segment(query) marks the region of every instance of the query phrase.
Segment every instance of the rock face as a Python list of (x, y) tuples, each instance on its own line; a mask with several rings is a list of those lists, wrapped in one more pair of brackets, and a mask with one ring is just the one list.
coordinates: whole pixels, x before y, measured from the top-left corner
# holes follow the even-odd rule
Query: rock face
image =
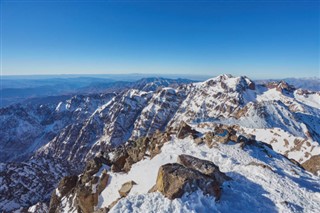
[(177, 160), (182, 164), (176, 163), (170, 164), (166, 164), (160, 167), (158, 173), (156, 184), (152, 190), (156, 190), (160, 192), (169, 199), (173, 199), (181, 197), (185, 193), (190, 193), (200, 189), (206, 194), (212, 195), (217, 199), (219, 199), (221, 195), (221, 191), (220, 187), (223, 182), (230, 179), (226, 175), (220, 172), (218, 167), (211, 162), (195, 158), (191, 156), (185, 155), (180, 155)]
[(314, 174), (315, 175), (320, 175), (320, 155), (315, 155), (317, 156), (313, 156), (308, 160), (302, 164), (302, 167), (308, 171)]
[(78, 177), (76, 176), (65, 176), (60, 182), (57, 188), (53, 192), (51, 198), (49, 207), (50, 211), (48, 212), (54, 213), (55, 211), (55, 209), (57, 209), (61, 201), (61, 198), (65, 196), (68, 193), (76, 186), (78, 179)]
[(94, 207), (98, 204), (98, 197), (100, 194), (106, 187), (108, 183), (109, 177), (106, 170), (107, 165), (104, 164), (105, 160), (106, 159), (102, 156), (95, 158), (88, 162), (85, 170), (83, 174), (79, 176), (71, 176), (63, 178), (60, 182), (58, 187), (52, 194), (50, 202), (49, 213), (59, 213), (64, 211), (62, 210), (68, 206), (68, 208), (81, 212), (86, 213), (90, 213), (94, 211)]

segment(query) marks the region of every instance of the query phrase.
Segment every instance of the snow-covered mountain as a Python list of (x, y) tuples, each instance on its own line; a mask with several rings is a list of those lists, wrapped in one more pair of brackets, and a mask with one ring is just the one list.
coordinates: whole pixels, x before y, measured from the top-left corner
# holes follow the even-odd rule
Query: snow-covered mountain
[[(4, 188), (8, 187), (8, 182), (20, 184), (12, 178), (20, 180), (23, 174), (9, 175), (4, 168), (0, 176), (7, 176), (6, 183), (2, 177), (0, 192), (4, 198), (0, 203), (0, 209), (10, 211), (18, 206), (27, 207), (42, 201), (31, 209), (48, 207), (48, 196), (64, 174), (75, 175), (82, 174), (86, 179), (72, 178), (72, 185), (62, 194), (51, 197), (51, 202), (55, 202), (55, 210), (50, 206), (50, 212), (68, 211), (66, 209), (85, 212), (81, 206), (82, 198), (77, 197), (77, 191), (84, 192), (84, 198), (93, 199), (94, 209), (112, 207), (110, 212), (137, 211), (164, 211), (167, 207), (177, 212), (202, 212), (208, 210), (227, 211), (230, 204), (235, 202), (234, 196), (243, 191), (239, 198), (246, 199), (248, 203), (238, 204), (239, 210), (252, 202), (252, 208), (247, 212), (254, 212), (258, 209), (268, 212), (273, 211), (294, 212), (319, 210), (316, 200), (320, 202), (318, 169), (320, 164), (315, 160), (320, 154), (320, 92), (297, 89), (283, 81), (258, 84), (244, 76), (236, 77), (224, 74), (197, 84), (181, 80), (145, 79), (133, 85), (108, 89), (105, 93), (80, 95), (57, 102), (22, 105), (14, 105), (0, 109), (1, 125), (0, 145), (2, 162), (19, 161), (35, 163), (44, 159), (53, 159), (64, 162), (63, 169), (52, 182), (51, 188), (38, 179), (40, 185), (48, 193), (39, 193), (39, 197), (30, 202), (19, 198), (29, 196), (32, 182), (24, 184), (26, 190), (18, 195), (6, 196)], [(186, 154), (212, 162), (233, 179), (222, 184), (222, 195), (219, 203), (197, 191), (171, 202), (159, 192), (146, 193), (156, 182), (159, 167), (168, 163), (175, 163), (179, 154)], [(141, 150), (123, 152), (122, 163), (127, 173), (123, 174), (109, 166), (114, 165), (107, 160), (99, 163), (99, 169), (93, 173), (86, 165), (103, 153), (113, 153), (141, 143), (151, 144)], [(112, 202), (117, 200), (121, 185), (131, 179), (136, 183), (127, 197), (110, 206)], [(198, 134), (183, 139), (176, 133), (184, 122)], [(255, 142), (242, 150), (240, 135)], [(206, 141), (210, 134), (216, 142), (208, 146), (194, 144)], [(265, 200), (265, 207), (259, 204), (258, 199)], [(107, 185), (98, 190), (100, 181)], [(311, 174), (301, 169), (304, 167), (315, 174)], [(147, 170), (151, 175), (139, 175)], [(105, 183), (106, 173), (111, 180)], [(290, 197), (290, 190), (298, 194)], [(12, 208), (5, 204), (15, 202)], [(3, 168), (13, 163), (3, 163)], [(268, 196), (258, 197), (259, 192)], [(190, 198), (197, 205), (190, 205)], [(160, 138), (151, 142), (155, 135)], [(127, 158), (137, 152), (138, 156)], [(268, 153), (271, 157), (265, 157), (266, 149)], [(65, 186), (61, 182), (58, 188)], [(281, 202), (279, 196), (284, 196)], [(49, 160), (51, 165), (56, 163)], [(286, 189), (286, 185), (293, 187)]]
[[(169, 132), (170, 136), (164, 143), (159, 154), (151, 158), (148, 153), (154, 151), (149, 145), (144, 151), (141, 144), (133, 150), (141, 150), (144, 157), (139, 161), (133, 164), (128, 173), (115, 171), (112, 168), (121, 164), (121, 155), (112, 154), (111, 164), (105, 163), (95, 164), (95, 171), (90, 166), (78, 177), (73, 186), (65, 190), (67, 186), (61, 185), (53, 192), (49, 211), (56, 212), (170, 212), (298, 212), (318, 212), (320, 208), (320, 187), (319, 182), (320, 178), (309, 173), (283, 156), (274, 151), (270, 147), (263, 143), (255, 141), (220, 143), (215, 137), (212, 142), (205, 136), (202, 143), (198, 143), (192, 134), (187, 134), (182, 139), (179, 132)], [(188, 185), (190, 178), (195, 178), (189, 172), (193, 171), (209, 172), (212, 164), (217, 166), (215, 172), (217, 185), (219, 182), (219, 178), (227, 176), (220, 187), (218, 201), (215, 194), (206, 194), (200, 189), (201, 183), (193, 180), (192, 185)], [(174, 189), (180, 189), (183, 193), (174, 198), (170, 197)], [(174, 171), (162, 172), (163, 166), (174, 166)], [(196, 128), (204, 135), (210, 135), (207, 128)], [(181, 155), (190, 156), (191, 160), (181, 161)], [(151, 138), (149, 144), (153, 142), (162, 135)], [(206, 181), (206, 178), (197, 173), (201, 181)], [(130, 153), (128, 159), (136, 154)], [(90, 178), (86, 177), (91, 170)], [(188, 170), (191, 166), (193, 170)]]

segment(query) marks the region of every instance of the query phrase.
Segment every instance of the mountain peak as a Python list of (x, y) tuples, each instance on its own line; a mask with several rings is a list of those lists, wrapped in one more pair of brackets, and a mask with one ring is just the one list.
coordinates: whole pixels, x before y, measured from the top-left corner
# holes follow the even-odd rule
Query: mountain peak
[(223, 89), (228, 89), (237, 90), (237, 91), (249, 89), (253, 90), (255, 89), (255, 85), (254, 82), (247, 77), (245, 76), (240, 76), (236, 77), (230, 74), (221, 74), (214, 78), (209, 79), (203, 83), (209, 86), (213, 86), (219, 84), (220, 84)]

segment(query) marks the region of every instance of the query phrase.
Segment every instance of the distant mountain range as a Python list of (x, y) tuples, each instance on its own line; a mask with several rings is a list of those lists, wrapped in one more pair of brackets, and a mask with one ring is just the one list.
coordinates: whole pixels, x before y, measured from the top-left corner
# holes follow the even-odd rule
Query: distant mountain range
[(282, 80), (296, 87), (297, 88), (305, 89), (315, 91), (320, 91), (320, 78), (318, 77), (315, 77), (311, 78), (293, 78), (277, 79), (259, 80), (255, 81), (259, 83), (277, 81)]
[[(320, 155), (320, 89), (316, 83), (320, 79), (312, 79), (280, 81), (272, 80), (254, 81), (244, 76), (235, 77), (226, 73), (202, 82), (184, 79), (146, 78), (131, 82), (94, 79), (89, 81), (72, 79), (68, 84), (61, 80), (46, 82), (49, 89), (38, 93), (31, 98), (28, 94), (34, 94), (31, 90), (22, 95), (22, 91), (12, 91), (16, 98), (23, 101), (0, 108), (0, 210), (8, 212), (18, 209), (31, 212), (162, 212), (166, 209), (173, 209), (178, 212), (208, 212), (213, 211), (228, 212), (235, 208), (247, 208), (248, 212), (256, 212), (260, 209), (266, 209), (266, 212), (316, 212), (320, 211), (320, 167), (318, 159)], [(66, 86), (60, 92), (53, 93), (58, 81)], [(207, 191), (200, 182), (207, 181), (213, 188)], [(170, 190), (178, 187), (169, 184), (177, 184), (181, 187), (177, 193)], [(208, 174), (208, 168), (214, 169)], [(203, 163), (207, 168), (200, 167)]]

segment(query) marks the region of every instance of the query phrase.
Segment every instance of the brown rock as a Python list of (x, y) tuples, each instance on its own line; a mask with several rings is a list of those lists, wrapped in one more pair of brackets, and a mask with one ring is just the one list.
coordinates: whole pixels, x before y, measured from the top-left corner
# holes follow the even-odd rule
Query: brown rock
[(314, 174), (314, 175), (318, 175), (318, 174), (320, 170), (320, 155), (317, 155), (313, 156), (308, 160), (302, 164), (302, 167), (306, 170)]
[(126, 160), (128, 157), (129, 156), (125, 148), (121, 148), (119, 149), (115, 152), (115, 156), (112, 162), (111, 170), (114, 172), (120, 172), (122, 171), (124, 166), (126, 162)]
[(214, 133), (212, 132), (208, 132), (206, 133), (205, 134), (204, 141), (206, 145), (210, 148), (212, 148), (213, 144)]
[(131, 190), (134, 184), (135, 185), (137, 184), (133, 181), (129, 181), (129, 182), (124, 183), (119, 191), (118, 191), (121, 197), (126, 197), (129, 193)]
[(220, 168), (213, 163), (213, 162), (196, 158), (192, 156), (183, 154), (178, 156), (177, 162), (187, 168), (193, 169), (198, 171), (202, 173), (203, 174), (210, 176), (213, 178), (214, 178), (221, 184), (225, 181), (231, 180), (231, 178), (227, 176), (218, 169)]
[(78, 186), (76, 192), (78, 205), (81, 210), (81, 212), (86, 213), (90, 213), (94, 211), (94, 205), (95, 207), (98, 203), (98, 194), (96, 193), (93, 194), (91, 188), (93, 186), (89, 186), (89, 187), (81, 185), (82, 186)]
[(100, 193), (105, 189), (108, 184), (109, 178), (110, 176), (108, 175), (106, 170), (105, 169), (102, 173), (100, 180), (100, 182), (98, 186), (98, 194), (102, 194)]
[(181, 197), (184, 193), (188, 192), (190, 193), (195, 191), (200, 188), (205, 194), (209, 194), (214, 196), (219, 200), (221, 193), (220, 186), (219, 182), (215, 179), (209, 176), (203, 174), (196, 170), (187, 168), (179, 164), (176, 163), (172, 164), (166, 164), (160, 167), (158, 173), (156, 184), (156, 189), (169, 199), (173, 199)]
[(195, 138), (199, 137), (200, 133), (197, 131), (191, 128), (192, 127), (188, 125), (188, 124), (183, 121), (182, 121), (179, 127), (178, 134), (177, 132), (177, 136), (179, 139), (183, 139), (189, 136), (193, 136), (191, 137)]
[(166, 132), (167, 133), (162, 133), (154, 134), (152, 138), (150, 139), (150, 143), (148, 145), (148, 149), (150, 153), (150, 157), (152, 158), (161, 152), (161, 149), (164, 144), (165, 143), (171, 140), (171, 136), (170, 133)]

